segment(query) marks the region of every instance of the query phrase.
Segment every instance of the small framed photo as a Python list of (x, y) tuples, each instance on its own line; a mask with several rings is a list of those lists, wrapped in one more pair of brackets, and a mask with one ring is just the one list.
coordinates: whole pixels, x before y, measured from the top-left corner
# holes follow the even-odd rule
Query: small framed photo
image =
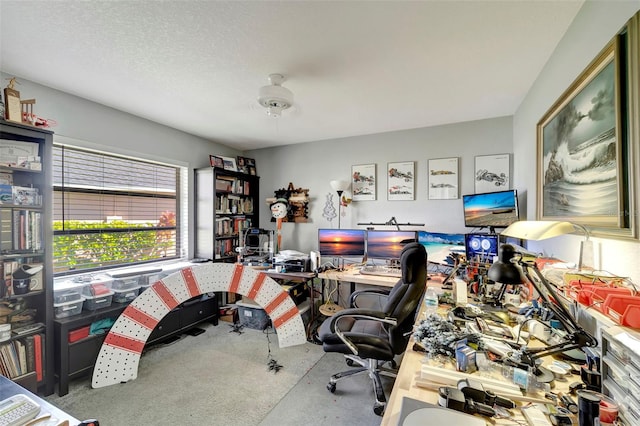
[(246, 160), (246, 158), (241, 156), (238, 156), (237, 159), (237, 170), (240, 172), (244, 173), (248, 173), (248, 166)]
[(211, 167), (225, 168), (224, 167), (223, 160), (222, 158), (218, 156), (210, 155), (210, 163)]
[(253, 176), (257, 175), (257, 174), (255, 166), (248, 166), (248, 171), (250, 175), (255, 175)]
[(234, 171), (238, 171), (236, 161), (236, 159), (232, 157), (221, 156), (220, 158), (221, 158), (223, 162), (223, 166), (224, 170)]

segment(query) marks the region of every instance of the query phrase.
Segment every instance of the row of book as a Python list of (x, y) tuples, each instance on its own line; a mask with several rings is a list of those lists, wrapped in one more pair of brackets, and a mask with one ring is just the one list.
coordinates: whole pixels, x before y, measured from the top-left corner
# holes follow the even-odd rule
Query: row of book
[(217, 194), (215, 204), (216, 213), (239, 214), (252, 214), (254, 208), (252, 196), (247, 198), (231, 194)]
[(220, 259), (225, 257), (238, 255), (234, 250), (238, 243), (238, 239), (232, 238), (231, 239), (217, 240), (215, 241), (214, 254), (214, 259)]
[(36, 371), (36, 377), (38, 382), (42, 381), (44, 374), (44, 361), (45, 339), (44, 334), (34, 334), (5, 343), (0, 344), (0, 373), (6, 377), (13, 379)]
[(245, 229), (250, 228), (252, 223), (251, 219), (243, 216), (241, 217), (222, 217), (216, 218), (216, 235), (219, 236), (240, 235)]
[(240, 179), (229, 176), (218, 176), (215, 181), (215, 187), (216, 191), (220, 191), (232, 193), (237, 194), (250, 194), (250, 182)]
[(41, 212), (35, 210), (17, 209), (0, 209), (0, 251), (4, 252), (11, 251), (15, 251), (42, 250), (42, 245)]

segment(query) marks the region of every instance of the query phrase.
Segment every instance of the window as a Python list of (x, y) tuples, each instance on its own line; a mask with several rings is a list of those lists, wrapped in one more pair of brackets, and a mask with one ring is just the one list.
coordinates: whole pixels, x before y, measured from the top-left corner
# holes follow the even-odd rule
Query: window
[(58, 275), (73, 272), (83, 272), (179, 257), (181, 252), (180, 211), (181, 178), (187, 173), (180, 167), (55, 144), (54, 149), (53, 174), (54, 196), (53, 221), (54, 230), (53, 257), (54, 272)]

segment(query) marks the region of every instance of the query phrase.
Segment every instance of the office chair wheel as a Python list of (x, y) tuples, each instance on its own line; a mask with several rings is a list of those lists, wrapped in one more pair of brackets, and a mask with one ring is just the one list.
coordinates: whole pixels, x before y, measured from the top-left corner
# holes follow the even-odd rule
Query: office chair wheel
[(350, 367), (352, 367), (354, 365), (354, 361), (351, 359), (347, 358), (346, 360), (346, 364)]
[(334, 383), (329, 383), (327, 384), (327, 388), (331, 393), (335, 393), (336, 389), (336, 384)]
[(382, 416), (385, 410), (385, 404), (379, 405), (381, 404), (375, 404), (373, 410), (376, 415), (381, 416)]

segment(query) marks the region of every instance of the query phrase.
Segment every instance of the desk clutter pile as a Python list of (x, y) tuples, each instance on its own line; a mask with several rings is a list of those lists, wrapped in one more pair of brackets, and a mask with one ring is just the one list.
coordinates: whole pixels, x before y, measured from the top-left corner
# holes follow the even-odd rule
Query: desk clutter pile
[(475, 286), (458, 279), (454, 280), (454, 289), (462, 283), (468, 292), (466, 303), (455, 303), (461, 299), (446, 288), (439, 293), (439, 312), (426, 314), (424, 307), (414, 329), (412, 351), (426, 354), (413, 382), (415, 386), (439, 393), (438, 405), (465, 413), (484, 416), (497, 424), (512, 424), (517, 419), (531, 425), (594, 425), (595, 418), (603, 425), (640, 425), (640, 404), (637, 399), (640, 394), (640, 335), (633, 328), (640, 328), (640, 297), (636, 295), (635, 286), (624, 278), (551, 268), (544, 273), (557, 289), (559, 303), (565, 303), (576, 316), (576, 310), (596, 311), (599, 319), (624, 330), (623, 337), (608, 337), (600, 347), (564, 350), (573, 337), (544, 302), (540, 304), (535, 291), (521, 298), (509, 297), (509, 289), (495, 289), (501, 296), (492, 295), (493, 288)]

